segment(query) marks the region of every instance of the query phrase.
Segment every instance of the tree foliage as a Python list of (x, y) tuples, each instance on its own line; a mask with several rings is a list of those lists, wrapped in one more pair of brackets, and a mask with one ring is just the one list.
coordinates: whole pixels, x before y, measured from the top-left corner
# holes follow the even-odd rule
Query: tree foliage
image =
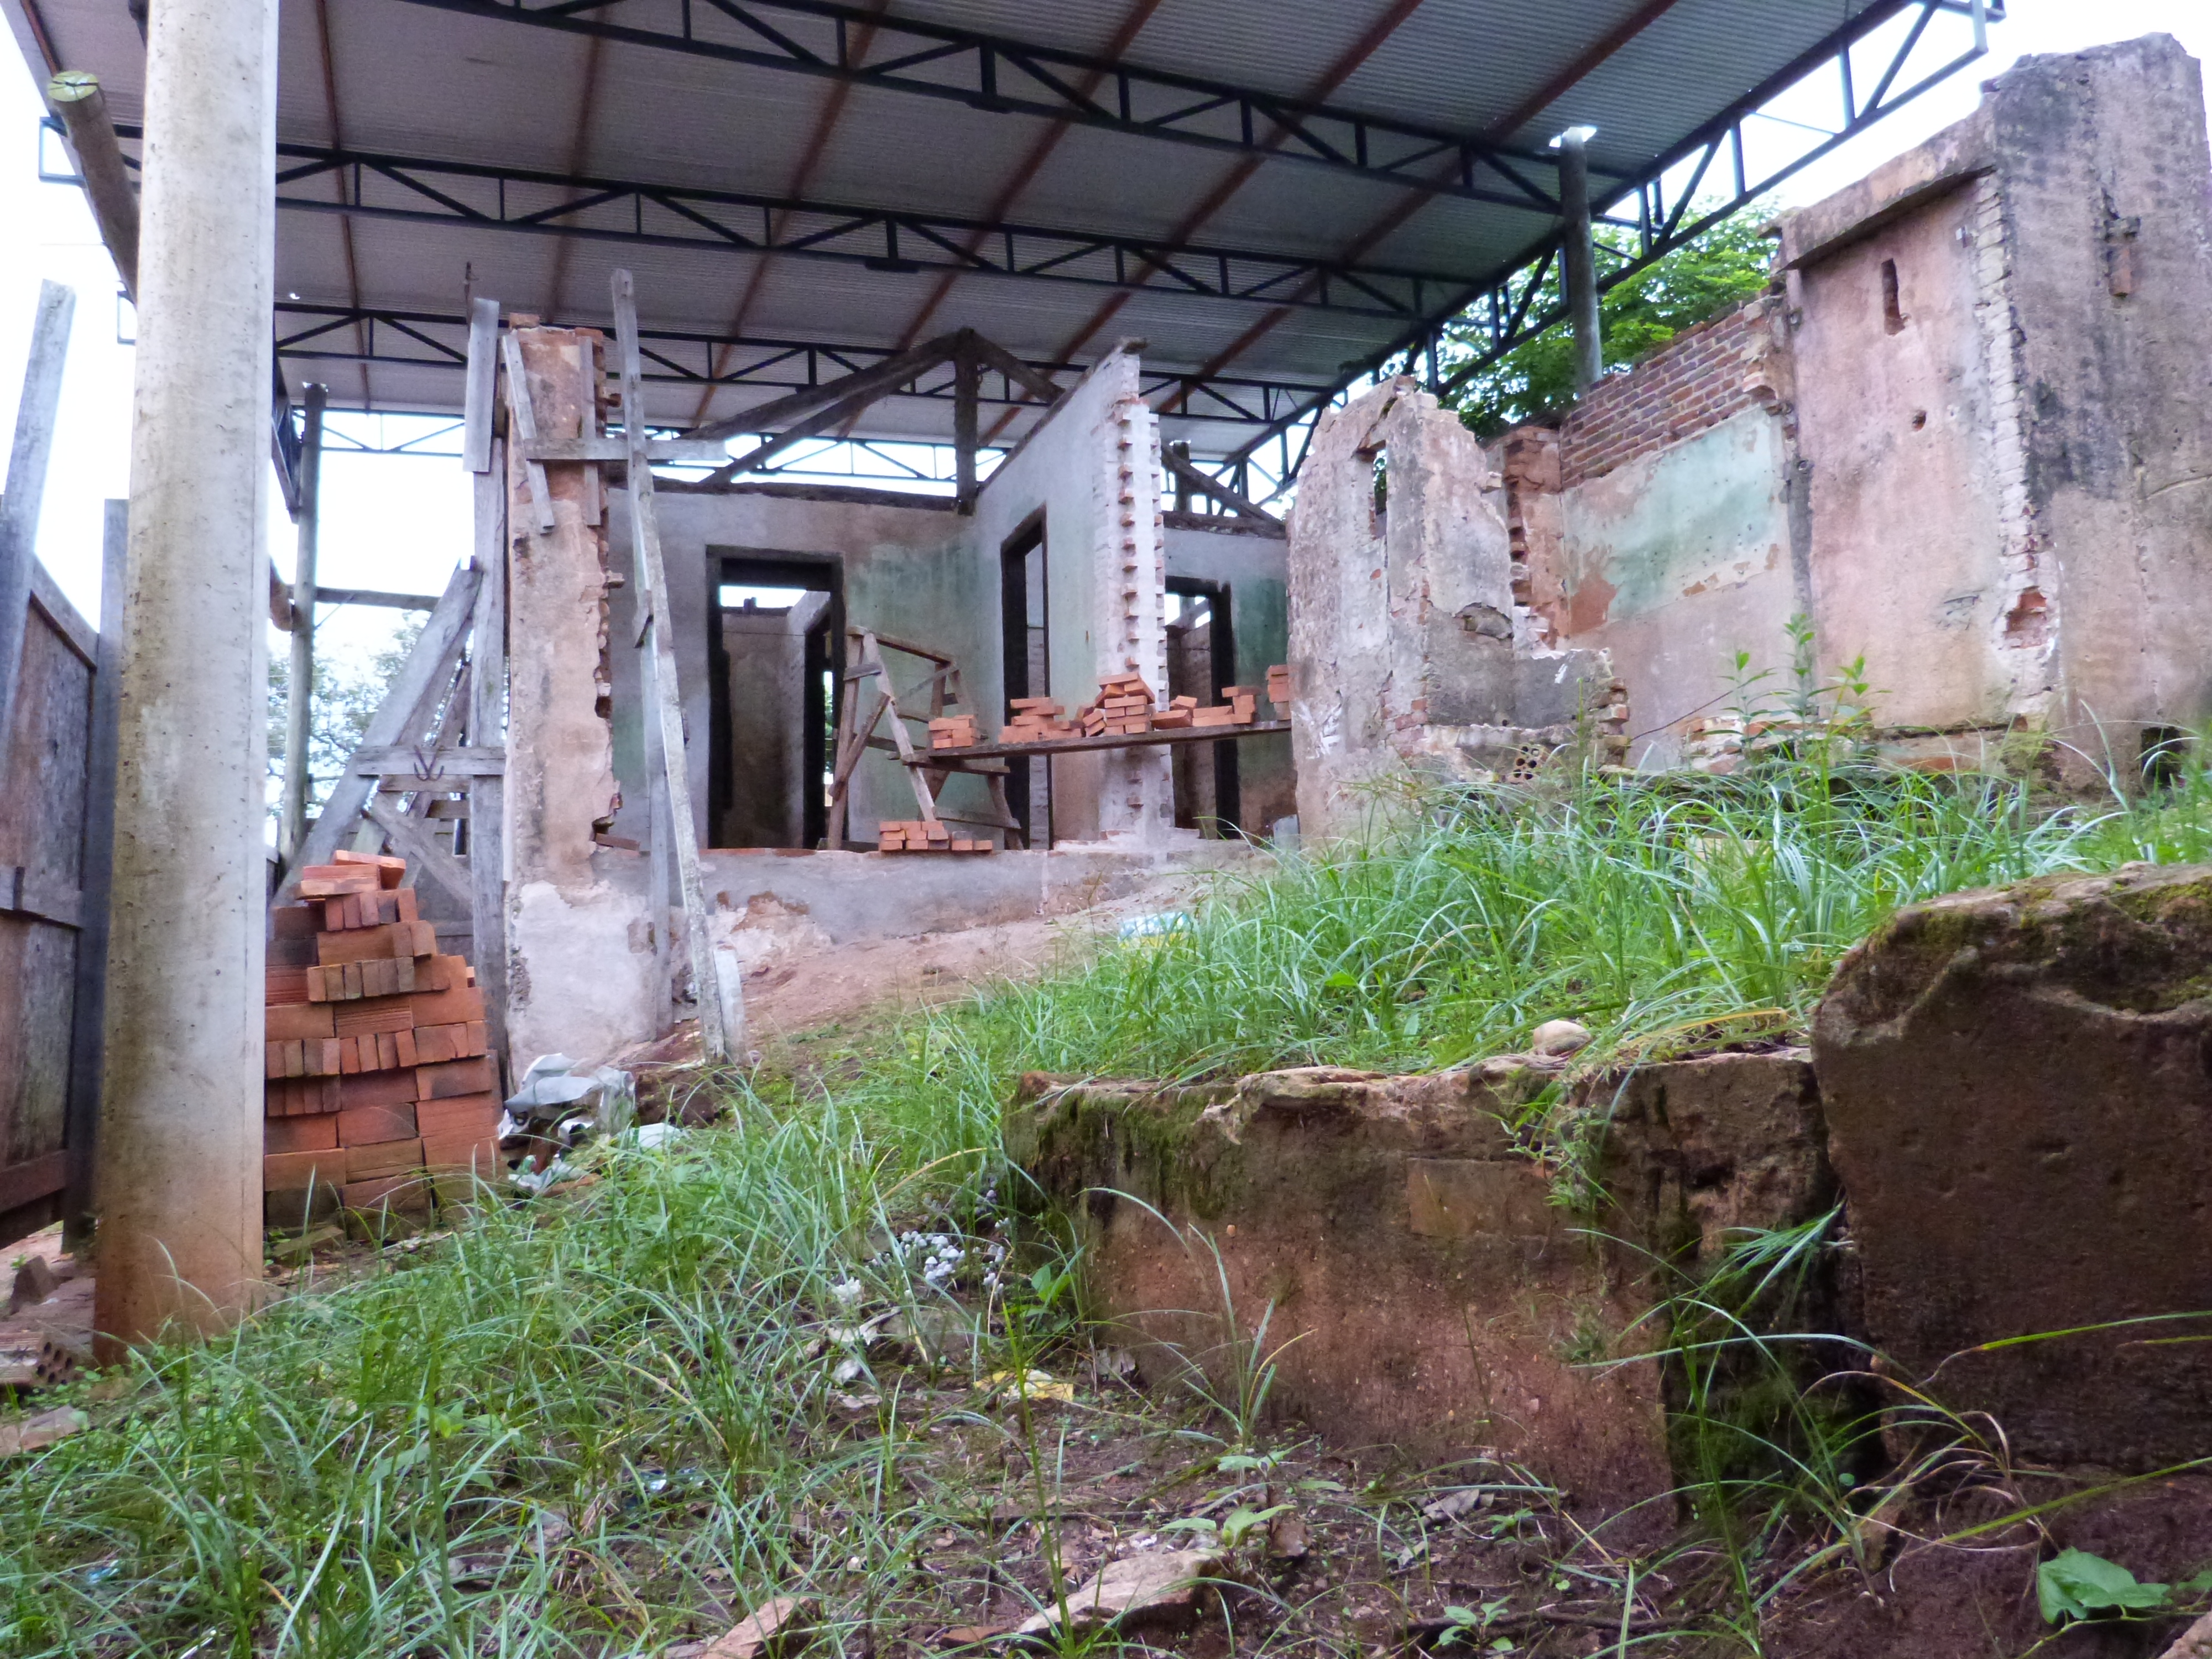
[[(366, 733), (367, 727), (409, 654), (422, 626), (420, 619), (410, 619), (397, 631), (390, 644), (363, 659), (324, 656), (319, 660), (308, 747), (311, 811), (319, 809)], [(282, 646), (270, 652), (267, 706), (267, 759), (272, 781), (281, 780), (284, 768), (289, 663)]]
[[(1759, 291), (1768, 281), (1772, 245), (1753, 215), (1740, 214), (1721, 222), (1601, 295), (1600, 307), (1607, 368), (1626, 367), (1689, 328)], [(1563, 324), (1522, 344), (1459, 386), (1444, 398), (1468, 427), (1487, 438), (1516, 425), (1557, 416), (1573, 397), (1572, 331)], [(1449, 330), (1442, 361), (1446, 372), (1479, 355), (1483, 337), (1472, 319), (1463, 319)], [(1530, 310), (1540, 314), (1559, 302), (1557, 269), (1540, 289)], [(1632, 256), (1633, 234), (1601, 228), (1599, 240)]]

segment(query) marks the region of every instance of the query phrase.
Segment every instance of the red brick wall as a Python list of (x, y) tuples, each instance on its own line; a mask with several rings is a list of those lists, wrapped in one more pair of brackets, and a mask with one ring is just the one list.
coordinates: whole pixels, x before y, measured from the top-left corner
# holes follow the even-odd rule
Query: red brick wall
[(1609, 376), (1577, 404), (1565, 424), (1560, 446), (1561, 488), (1604, 475), (1622, 464), (1714, 425), (1760, 401), (1748, 385), (1757, 378), (1747, 373), (1767, 330), (1766, 301), (1763, 295), (1683, 331), (1629, 372)]

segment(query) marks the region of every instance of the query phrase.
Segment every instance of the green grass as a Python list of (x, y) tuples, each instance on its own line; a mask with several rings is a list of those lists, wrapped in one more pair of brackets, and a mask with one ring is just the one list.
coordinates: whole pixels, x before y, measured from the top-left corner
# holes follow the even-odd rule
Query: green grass
[(859, 1606), (911, 1572), (948, 1499), (916, 1471), (928, 1432), (951, 1421), (940, 1401), (909, 1421), (897, 1397), (858, 1427), (837, 1402), (841, 1285), (857, 1280), (870, 1306), (917, 1306), (936, 1292), (881, 1250), (882, 1232), (934, 1212), (961, 1219), (1000, 1174), (998, 1115), (1017, 1072), (1181, 1075), (1305, 1062), (1425, 1067), (1521, 1045), (1540, 1019), (1581, 1018), (1615, 1048), (1761, 1010), (1771, 1024), (1801, 1021), (1840, 954), (1899, 903), (1957, 888), (2143, 858), (2203, 857), (2209, 791), (2197, 776), (2151, 807), (2041, 805), (2021, 786), (1778, 767), (1729, 781), (1597, 781), (1546, 798), (1437, 797), (1389, 838), (1341, 858), (1283, 860), (1264, 879), (1224, 881), (1182, 930), (1108, 949), (1082, 967), (919, 1018), (805, 1079), (732, 1089), (736, 1122), (660, 1155), (616, 1154), (580, 1205), (491, 1209), (453, 1239), (274, 1308), (227, 1341), (147, 1355), (128, 1400), (95, 1407), (96, 1426), (40, 1456), (0, 1467), (0, 1650), (11, 1655), (534, 1655), (656, 1653), (702, 1609), (744, 1610), (775, 1589), (805, 1583)]
[(1000, 990), (917, 1036), (930, 1086), (972, 1111), (1015, 1070), (1167, 1077), (1316, 1062), (1386, 1069), (1431, 1066), (1523, 1046), (1535, 1024), (1561, 1016), (1584, 1021), (1607, 1048), (1771, 1010), (1769, 1026), (1802, 1022), (1843, 953), (1902, 903), (2057, 871), (2207, 856), (2212, 795), (2200, 775), (2148, 807), (2109, 800), (2051, 805), (2020, 782), (1780, 765), (1729, 779), (1599, 779), (1548, 798), (1494, 793), (1426, 799), (1413, 823), (1348, 855), (1281, 859), (1263, 878), (1224, 880), (1184, 929), (1110, 948), (1082, 971)]

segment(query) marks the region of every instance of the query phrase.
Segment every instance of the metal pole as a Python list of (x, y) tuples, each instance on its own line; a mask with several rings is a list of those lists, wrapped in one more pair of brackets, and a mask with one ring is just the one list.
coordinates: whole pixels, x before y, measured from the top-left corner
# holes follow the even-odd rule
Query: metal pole
[(1575, 347), (1575, 387), (1577, 394), (1587, 392), (1603, 374), (1602, 347), (1591, 216), (1585, 131), (1573, 129), (1558, 139), (1565, 287)]
[(100, 1215), (94, 1317), (104, 1353), (165, 1334), (223, 1329), (258, 1300), (262, 1266), (262, 1050), (266, 884), (264, 516), (271, 356), (277, 0), (164, 0), (150, 12), (128, 556), (120, 644), (119, 711), (103, 1115), (97, 1160)]
[(295, 580), (292, 586), (293, 614), (289, 666), (285, 763), (280, 850), (289, 861), (305, 839), (310, 789), (309, 765), (315, 673), (314, 645), (319, 541), (319, 469), (327, 387), (313, 383), (306, 387), (300, 470)]

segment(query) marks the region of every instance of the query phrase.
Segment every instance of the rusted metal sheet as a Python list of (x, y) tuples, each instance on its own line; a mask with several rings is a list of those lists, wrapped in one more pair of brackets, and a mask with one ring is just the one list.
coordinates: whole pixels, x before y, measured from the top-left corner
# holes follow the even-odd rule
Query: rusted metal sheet
[(35, 573), (27, 611), (17, 691), (0, 763), (0, 1243), (14, 1240), (57, 1218), (60, 1212), (82, 873), (95, 637), (40, 571)]

